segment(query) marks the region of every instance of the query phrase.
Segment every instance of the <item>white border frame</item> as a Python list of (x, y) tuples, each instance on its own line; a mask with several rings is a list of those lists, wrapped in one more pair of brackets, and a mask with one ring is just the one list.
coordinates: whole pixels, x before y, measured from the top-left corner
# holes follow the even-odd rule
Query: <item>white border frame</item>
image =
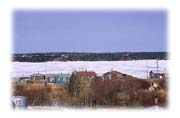
[[(11, 1), (13, 0), (5, 0), (0, 2), (0, 56), (0, 65), (1, 69), (0, 88), (1, 92), (0, 103), (0, 111), (5, 115), (12, 117), (29, 117), (29, 118), (34, 116), (39, 117), (52, 117), (56, 116), (61, 117), (104, 117), (147, 117), (175, 117), (179, 110), (179, 104), (180, 93), (179, 95), (180, 86), (178, 85), (180, 80), (179, 77), (179, 70), (178, 66), (180, 62), (179, 55), (179, 47), (180, 49), (179, 42), (180, 38), (179, 35), (180, 29), (179, 31), (180, 23), (180, 13), (177, 11), (180, 11), (178, 4), (178, 0), (118, 0), (69, 0), (17, 0)], [(35, 112), (17, 111), (13, 112), (9, 103), (10, 99), (10, 77), (11, 65), (10, 60), (11, 62), (12, 44), (12, 13), (14, 9), (44, 9), (48, 10), (55, 9), (143, 9), (141, 10), (150, 9), (166, 9), (168, 13), (168, 44), (170, 54), (169, 57), (170, 60), (169, 63), (170, 81), (169, 90), (170, 95), (169, 100), (169, 106), (168, 110), (164, 111), (153, 111), (129, 110), (131, 111), (125, 110), (116, 111), (102, 110), (98, 111), (94, 110), (92, 111), (86, 110), (80, 111), (82, 110), (64, 110), (63, 112), (51, 111), (45, 112), (47, 111), (33, 111)]]

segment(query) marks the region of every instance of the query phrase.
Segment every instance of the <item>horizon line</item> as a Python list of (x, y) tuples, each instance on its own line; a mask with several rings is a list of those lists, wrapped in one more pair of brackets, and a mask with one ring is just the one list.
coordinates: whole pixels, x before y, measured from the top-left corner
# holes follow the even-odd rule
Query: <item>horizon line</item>
[(72, 51), (74, 52), (69, 51), (65, 52), (67, 51), (57, 52), (59, 51), (56, 51), (52, 52), (28, 52), (16, 53), (12, 53), (12, 55), (21, 54), (36, 54), (51, 53), (161, 53), (159, 52), (164, 53), (168, 53), (168, 51), (117, 51), (109, 52), (111, 51), (107, 52), (109, 51), (103, 52), (90, 52), (86, 51), (88, 52), (84, 51)]

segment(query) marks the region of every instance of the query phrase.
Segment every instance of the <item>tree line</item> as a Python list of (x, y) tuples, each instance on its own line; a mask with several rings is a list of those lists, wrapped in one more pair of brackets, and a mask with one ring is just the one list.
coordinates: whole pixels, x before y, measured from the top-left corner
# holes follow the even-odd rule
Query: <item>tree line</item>
[(55, 53), (37, 53), (19, 54), (13, 54), (12, 61), (17, 62), (38, 62), (55, 61), (109, 61), (134, 60), (152, 59), (165, 60), (167, 60), (167, 52), (121, 52), (103, 53), (87, 53), (81, 52), (83, 53), (73, 52), (59, 52)]

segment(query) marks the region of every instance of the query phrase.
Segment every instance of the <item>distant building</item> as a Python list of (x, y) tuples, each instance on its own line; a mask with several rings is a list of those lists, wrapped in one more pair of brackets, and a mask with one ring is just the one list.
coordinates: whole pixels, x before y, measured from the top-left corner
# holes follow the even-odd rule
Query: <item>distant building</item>
[(30, 75), (30, 80), (31, 80), (33, 84), (39, 85), (43, 85), (46, 86), (47, 85), (47, 81), (45, 75), (43, 74), (38, 73)]
[(159, 79), (166, 78), (166, 74), (161, 72), (156, 72), (150, 71), (149, 73), (149, 77), (155, 79)]
[(79, 81), (83, 82), (87, 82), (90, 81), (95, 77), (96, 77), (97, 74), (93, 71), (76, 71), (73, 73), (75, 77), (79, 79)]
[(109, 80), (113, 79), (122, 78), (129, 76), (129, 75), (116, 71), (112, 70), (114, 71), (110, 71), (103, 74), (103, 78), (106, 79), (111, 79)]
[(44, 74), (37, 73), (35, 74), (30, 75), (30, 80), (46, 80), (46, 78)]
[(26, 85), (30, 83), (31, 83), (30, 78), (31, 77), (20, 77), (17, 83), (19, 84), (17, 85)]
[(61, 84), (68, 84), (69, 83), (70, 75), (71, 74), (64, 74), (60, 73), (62, 74), (46, 74), (46, 78), (48, 83)]

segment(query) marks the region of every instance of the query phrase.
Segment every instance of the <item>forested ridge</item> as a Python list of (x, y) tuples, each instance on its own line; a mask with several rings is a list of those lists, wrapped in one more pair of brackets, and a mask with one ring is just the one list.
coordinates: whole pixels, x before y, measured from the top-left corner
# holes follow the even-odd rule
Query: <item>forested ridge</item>
[(13, 58), (12, 61), (17, 62), (38, 62), (55, 61), (112, 61), (129, 60), (136, 60), (151, 59), (166, 60), (167, 58), (167, 52), (117, 52), (97, 53), (79, 52), (55, 52), (53, 53), (37, 53), (17, 54), (13, 54)]

